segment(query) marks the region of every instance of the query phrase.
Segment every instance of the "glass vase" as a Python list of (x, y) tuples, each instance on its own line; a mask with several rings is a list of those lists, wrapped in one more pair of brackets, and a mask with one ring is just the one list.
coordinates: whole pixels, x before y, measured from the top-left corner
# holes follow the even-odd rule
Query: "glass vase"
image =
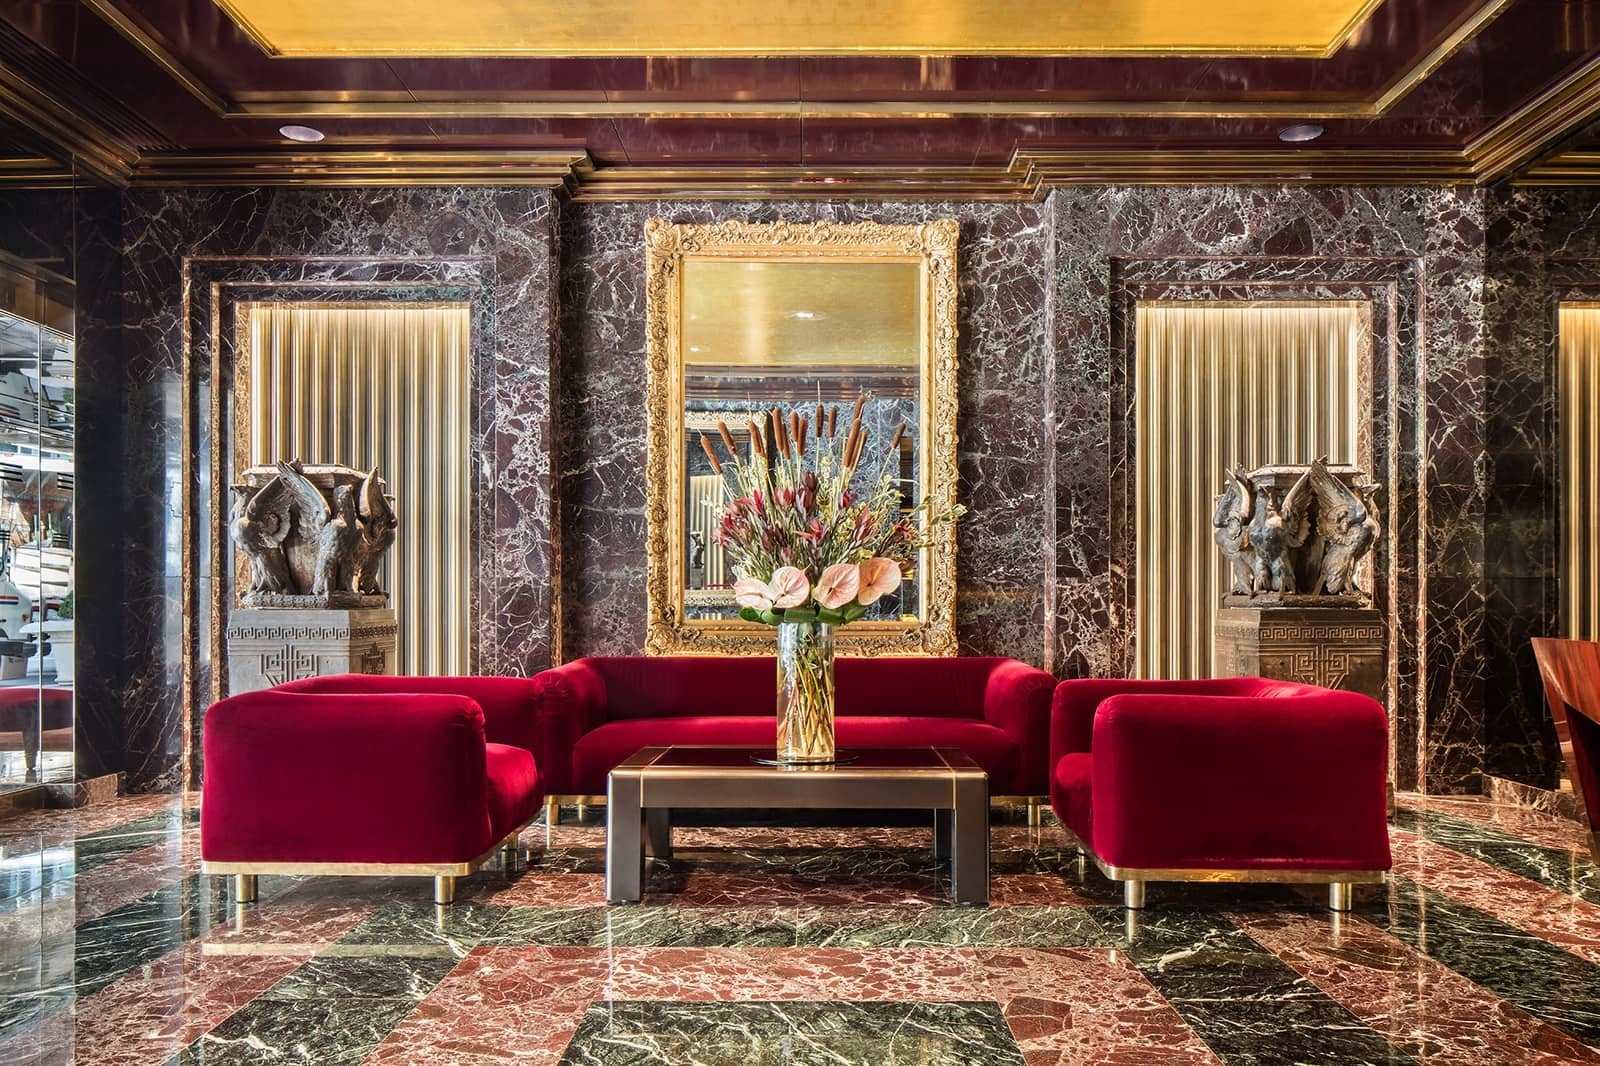
[(835, 706), (833, 625), (817, 622), (779, 623), (777, 632), (777, 761), (786, 764), (832, 763), (835, 758)]

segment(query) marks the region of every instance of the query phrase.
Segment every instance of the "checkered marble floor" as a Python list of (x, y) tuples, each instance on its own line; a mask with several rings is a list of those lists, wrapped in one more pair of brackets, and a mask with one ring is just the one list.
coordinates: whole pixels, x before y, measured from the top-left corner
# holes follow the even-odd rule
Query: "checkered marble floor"
[(1581, 854), (1574, 824), (1473, 799), (1404, 797), (1392, 831), (1397, 865), (1391, 885), (1360, 887), (1352, 915), (1331, 915), (1320, 891), (1273, 886), (1151, 886), (1147, 911), (1124, 912), (1118, 889), (1083, 862), (1060, 827), (1030, 828), (996, 815), (991, 907), (948, 905), (926, 827), (680, 827), (673, 864), (653, 868), (644, 904), (607, 908), (603, 892), (603, 828), (595, 813), (524, 833), (525, 862), (464, 880), (455, 906), (435, 909), (426, 880), (262, 878), (259, 904), (233, 908), (224, 881), (199, 876), (197, 797), (139, 796), (84, 810), (28, 813), (0, 824), (0, 1063), (387, 1063), (423, 1066), (496, 1062), (764, 1066), (771, 1064), (1600, 1063), (1600, 871)]

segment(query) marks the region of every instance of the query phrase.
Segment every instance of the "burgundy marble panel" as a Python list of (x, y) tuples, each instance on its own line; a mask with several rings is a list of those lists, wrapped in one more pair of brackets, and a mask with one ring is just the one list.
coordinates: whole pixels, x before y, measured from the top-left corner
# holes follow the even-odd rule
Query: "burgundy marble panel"
[[(551, 657), (552, 496), (546, 439), (550, 402), (550, 343), (554, 200), (544, 189), (476, 188), (173, 190), (128, 193), (124, 200), (123, 361), (125, 484), (122, 512), (127, 546), (122, 575), (130, 662), (123, 691), (126, 767), (131, 788), (169, 790), (183, 785), (187, 751), (199, 732), (184, 727), (181, 676), (183, 643), (201, 637), (198, 620), (182, 612), (182, 515), (186, 490), (204, 498), (209, 485), (183, 485), (182, 426), (185, 415), (204, 425), (199, 393), (182, 396), (184, 309), (193, 307), (195, 270), (219, 269), (229, 281), (379, 281), (399, 262), (422, 280), (447, 283), (467, 272), (484, 286), (484, 307), (479, 323), (487, 341), (478, 394), (479, 455), (494, 491), (479, 493), (481, 540), (476, 546), (483, 600), (476, 650), (482, 670), (522, 674), (547, 665)], [(209, 595), (204, 573), (196, 575), (200, 603)], [(339, 257), (308, 264), (305, 257)]]
[(644, 222), (654, 216), (687, 223), (728, 219), (913, 223), (954, 216), (963, 226), (958, 261), (960, 342), (958, 375), (961, 496), (972, 512), (958, 526), (958, 635), (964, 653), (1009, 655), (1037, 663), (1043, 659), (1043, 599), (1049, 553), (1039, 535), (1048, 490), (1043, 459), (1050, 451), (1042, 419), (1045, 284), (1039, 265), (1046, 251), (1044, 215), (1038, 205), (967, 203), (656, 203), (578, 204), (565, 210), (562, 223), (560, 434), (557, 462), (562, 482), (563, 656), (636, 653), (642, 649), (645, 625), (645, 365)]

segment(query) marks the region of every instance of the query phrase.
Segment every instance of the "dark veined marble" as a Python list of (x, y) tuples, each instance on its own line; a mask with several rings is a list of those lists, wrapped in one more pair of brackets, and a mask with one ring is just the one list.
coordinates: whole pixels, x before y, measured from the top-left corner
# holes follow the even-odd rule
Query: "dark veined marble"
[(591, 1006), (560, 1061), (564, 1066), (852, 1066), (913, 1062), (926, 1066), (1021, 1066), (1024, 1060), (994, 1003), (831, 1003), (803, 1002), (689, 1003), (606, 1001)]

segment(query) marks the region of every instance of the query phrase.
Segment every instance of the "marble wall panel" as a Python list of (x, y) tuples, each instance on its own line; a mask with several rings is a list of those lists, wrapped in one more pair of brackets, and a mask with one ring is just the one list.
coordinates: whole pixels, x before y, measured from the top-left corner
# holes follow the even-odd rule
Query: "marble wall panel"
[[(548, 432), (554, 199), (544, 189), (454, 188), (170, 190), (128, 192), (123, 203), (124, 292), (122, 349), (125, 541), (121, 589), (126, 611), (127, 668), (122, 684), (125, 769), (132, 789), (171, 790), (192, 780), (191, 750), (198, 732), (184, 717), (183, 649), (199, 637), (200, 618), (183, 611), (184, 500), (206, 486), (185, 485), (184, 425), (205, 426), (199, 392), (183, 393), (185, 310), (195, 307), (196, 284), (210, 284), (209, 268), (238, 271), (237, 280), (297, 280), (296, 268), (273, 266), (300, 257), (339, 257), (310, 267), (310, 280), (378, 281), (395, 261), (415, 260), (422, 275), (446, 282), (469, 261), (488, 289), (479, 321), (492, 341), (492, 385), (478, 396), (483, 455), (492, 457), (480, 525), (488, 542), (476, 544), (494, 608), (479, 612), (478, 661), (487, 672), (526, 673), (547, 665), (551, 656), (553, 494), (547, 448), (537, 443)], [(194, 590), (204, 599), (209, 575), (198, 574)]]
[(1401, 479), (1415, 482), (1423, 530), (1417, 582), (1427, 592), (1417, 623), (1417, 661), (1425, 665), (1425, 696), (1419, 703), (1416, 750), (1401, 752), (1401, 784), (1414, 776), (1437, 790), (1474, 789), (1484, 754), (1482, 715), (1483, 397), (1480, 345), (1484, 210), (1481, 193), (1447, 188), (1077, 187), (1054, 190), (1048, 200), (1055, 244), (1051, 335), (1056, 421), (1057, 608), (1054, 657), (1057, 671), (1070, 676), (1121, 672), (1130, 610), (1129, 559), (1115, 536), (1118, 481), (1125, 477), (1126, 454), (1120, 447), (1113, 393), (1118, 375), (1115, 294), (1120, 275), (1132, 261), (1252, 259), (1249, 280), (1294, 279), (1306, 260), (1414, 259), (1420, 282), (1413, 312), (1396, 316), (1397, 351), (1415, 350), (1415, 368), (1399, 364), (1396, 423), (1422, 427), (1415, 441), (1398, 441)]
[(1561, 474), (1556, 377), (1558, 303), (1568, 300), (1600, 301), (1600, 189), (1507, 188), (1489, 194), (1485, 289), (1484, 357), (1487, 400), (1486, 634), (1485, 730), (1488, 740), (1486, 772), (1543, 788), (1553, 787), (1561, 776), (1560, 759), (1529, 644), (1530, 638), (1560, 633)]
[(1037, 663), (1044, 661), (1045, 601), (1050, 550), (1041, 534), (1050, 489), (1046, 471), (1052, 451), (1042, 417), (1045, 388), (1046, 219), (1040, 204), (966, 203), (697, 203), (570, 204), (562, 218), (560, 435), (557, 461), (562, 480), (563, 655), (628, 654), (641, 651), (645, 632), (645, 264), (643, 233), (646, 219), (659, 216), (675, 222), (817, 220), (916, 223), (949, 216), (959, 220), (958, 464), (963, 500), (972, 511), (958, 527), (958, 636), (963, 653), (1009, 655)]

